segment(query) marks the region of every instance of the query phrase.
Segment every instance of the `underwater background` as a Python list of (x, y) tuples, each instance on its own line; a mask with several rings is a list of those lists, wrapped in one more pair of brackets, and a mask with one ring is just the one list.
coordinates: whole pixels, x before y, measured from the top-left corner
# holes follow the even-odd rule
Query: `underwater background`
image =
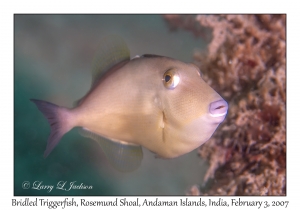
[[(21, 195), (286, 195), (286, 44), (286, 14), (277, 14), (241, 15), (237, 14), (203, 15), (169, 15), (14, 15), (14, 195)], [(192, 62), (200, 68), (203, 74), (202, 78), (228, 102), (229, 109), (226, 117), (209, 140), (198, 149), (181, 157), (169, 160), (156, 159), (152, 153), (145, 149), (141, 167), (133, 173), (119, 173), (109, 165), (101, 149), (96, 142), (80, 136), (75, 129), (65, 135), (60, 143), (45, 160), (43, 156), (50, 129), (46, 120), (29, 98), (44, 100), (66, 107), (72, 107), (74, 101), (82, 97), (90, 87), (91, 79), (90, 71), (94, 54), (101, 39), (110, 34), (120, 35), (126, 41), (131, 52), (131, 57), (147, 53), (167, 56), (186, 62)], [(33, 185), (45, 188), (51, 185), (55, 186), (59, 183), (69, 186), (73, 182), (78, 185), (92, 186), (92, 189), (62, 190), (32, 189)]]
[[(101, 148), (93, 140), (80, 136), (75, 128), (66, 134), (58, 145), (45, 160), (43, 155), (50, 129), (47, 121), (42, 114), (29, 99), (33, 98), (43, 100), (66, 107), (72, 107), (73, 102), (85, 95), (91, 85), (91, 76), (90, 71), (94, 54), (102, 37), (112, 34), (116, 34), (125, 40), (131, 52), (131, 57), (147, 53), (168, 56), (186, 62), (192, 62), (194, 49), (204, 49), (207, 44), (203, 39), (197, 38), (190, 32), (180, 29), (173, 33), (162, 15), (14, 15), (14, 195), (185, 195), (191, 186), (202, 181), (208, 167), (206, 162), (200, 159), (196, 150), (190, 153), (174, 159), (168, 160), (156, 159), (152, 153), (143, 148), (144, 156), (141, 167), (132, 173), (120, 173), (110, 166)], [(66, 186), (73, 182), (80, 185), (92, 186), (92, 189), (63, 190), (31, 189), (34, 183), (40, 183), (40, 186), (52, 185), (56, 186), (60, 181), (67, 182)]]

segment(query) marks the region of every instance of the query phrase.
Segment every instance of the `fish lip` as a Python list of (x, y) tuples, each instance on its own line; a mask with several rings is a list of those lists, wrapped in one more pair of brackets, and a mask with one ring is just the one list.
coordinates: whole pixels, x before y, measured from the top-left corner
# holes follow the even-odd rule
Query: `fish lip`
[(211, 103), (210, 102), (209, 109), (209, 113), (211, 117), (216, 118), (220, 118), (222, 117), (224, 119), (227, 113), (228, 109), (228, 104), (225, 100), (221, 99), (219, 100), (217, 100)]
[(210, 112), (210, 116), (211, 116), (215, 118), (227, 115), (227, 111), (221, 114), (211, 114)]

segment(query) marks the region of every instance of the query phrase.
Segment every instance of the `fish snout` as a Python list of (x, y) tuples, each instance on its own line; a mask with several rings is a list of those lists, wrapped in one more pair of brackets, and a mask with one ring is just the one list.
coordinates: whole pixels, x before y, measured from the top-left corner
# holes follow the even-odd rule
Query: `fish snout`
[(224, 119), (226, 114), (227, 114), (228, 106), (227, 102), (225, 100), (221, 99), (222, 100), (213, 101), (215, 102), (210, 103), (209, 108), (209, 112), (211, 116), (215, 118), (218, 117), (224, 116)]

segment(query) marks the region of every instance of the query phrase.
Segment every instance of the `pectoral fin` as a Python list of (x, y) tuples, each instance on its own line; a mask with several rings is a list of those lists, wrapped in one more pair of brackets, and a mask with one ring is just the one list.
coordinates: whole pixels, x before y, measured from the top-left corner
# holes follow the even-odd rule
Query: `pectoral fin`
[(107, 139), (81, 127), (79, 131), (82, 136), (90, 138), (98, 142), (103, 150), (110, 163), (118, 170), (122, 172), (131, 172), (135, 170), (140, 166), (143, 156), (142, 147), (138, 145), (126, 144), (125, 144)]

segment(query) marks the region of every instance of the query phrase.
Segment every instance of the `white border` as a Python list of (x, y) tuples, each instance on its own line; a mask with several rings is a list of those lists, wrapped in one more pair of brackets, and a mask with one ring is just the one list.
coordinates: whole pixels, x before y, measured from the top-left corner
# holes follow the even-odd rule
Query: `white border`
[[(286, 200), (290, 201), (288, 208), (293, 210), (298, 208), (297, 202), (299, 185), (298, 179), (299, 175), (299, 132), (298, 120), (299, 112), (299, 84), (299, 66), (298, 59), (300, 47), (299, 44), (299, 13), (297, 5), (289, 2), (277, 2), (269, 0), (261, 1), (254, 0), (248, 1), (224, 1), (220, 0), (216, 1), (177, 1), (166, 1), (164, 2), (155, 0), (147, 1), (81, 1), (81, 4), (77, 4), (73, 1), (10, 1), (1, 2), (1, 59), (0, 82), (1, 110), (0, 110), (2, 135), (1, 136), (2, 143), (1, 148), (1, 185), (0, 206), (10, 210), (13, 196), (13, 14), (18, 13), (125, 13), (226, 13), (287, 13), (287, 121), (287, 170), (287, 197), (242, 197), (243, 200), (267, 200), (270, 202), (273, 200)], [(92, 197), (88, 199), (94, 200), (111, 199), (111, 197)], [(181, 197), (162, 197), (162, 199), (179, 200)], [(62, 200), (64, 197), (45, 197), (51, 200)], [(224, 199), (229, 200), (234, 197), (223, 197)], [(207, 209), (221, 209), (218, 207), (214, 208), (204, 208)], [(149, 200), (154, 200), (155, 197), (149, 197)], [(20, 199), (26, 197), (14, 197)], [(82, 197), (74, 197), (78, 200)], [(167, 207), (155, 207), (162, 209)], [(16, 208), (13, 209), (23, 209), (22, 207)], [(132, 196), (127, 199), (134, 199)], [(130, 206), (125, 208), (132, 209)], [(211, 197), (205, 197), (206, 200)], [(119, 207), (110, 209), (119, 209)], [(143, 199), (148, 197), (140, 197)]]

